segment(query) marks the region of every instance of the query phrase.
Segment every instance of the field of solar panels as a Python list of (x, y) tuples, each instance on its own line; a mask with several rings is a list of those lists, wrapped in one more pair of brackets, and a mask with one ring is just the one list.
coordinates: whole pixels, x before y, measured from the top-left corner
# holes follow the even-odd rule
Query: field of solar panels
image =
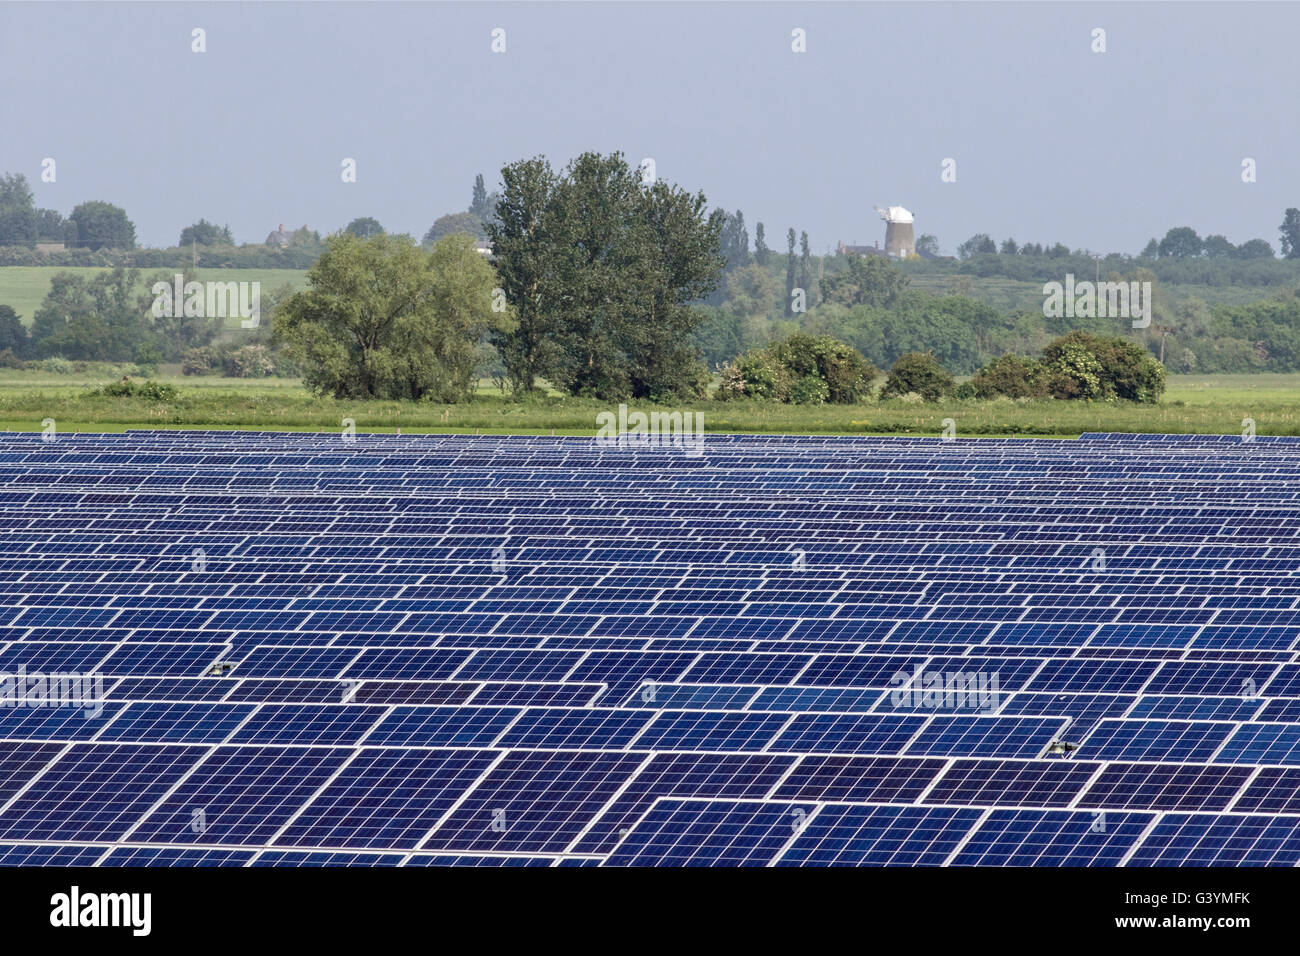
[(1300, 442), (1275, 438), (1085, 435), (1081, 441), (709, 436), (703, 453), (597, 446), (591, 439), (193, 432), (0, 436), (0, 862), (10, 865), (441, 866), (1043, 866), (1295, 865), (1300, 859), (1300, 542)]

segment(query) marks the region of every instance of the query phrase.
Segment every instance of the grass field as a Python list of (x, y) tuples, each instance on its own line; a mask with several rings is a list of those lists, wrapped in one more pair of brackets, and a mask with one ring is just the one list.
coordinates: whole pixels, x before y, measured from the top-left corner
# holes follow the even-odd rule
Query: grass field
[[(591, 435), (596, 432), (596, 414), (613, 409), (609, 402), (553, 397), (517, 403), (484, 384), (473, 402), (457, 405), (386, 401), (342, 401), (312, 396), (294, 379), (244, 380), (165, 376), (158, 379), (177, 386), (181, 396), (170, 404), (90, 394), (97, 381), (90, 377), (57, 376), (27, 371), (0, 371), (0, 428), (38, 431), (44, 418), (54, 418), (59, 431), (119, 431), (131, 428), (187, 427), (337, 431), (343, 418), (354, 418), (358, 431), (461, 432)], [(950, 401), (932, 405), (909, 404), (898, 399), (855, 406), (794, 406), (741, 402), (700, 401), (686, 406), (702, 413), (707, 432), (939, 435), (945, 418), (953, 419), (958, 436), (1074, 436), (1090, 431), (1210, 433), (1240, 434), (1244, 417), (1253, 419), (1258, 434), (1300, 434), (1300, 374), (1287, 375), (1173, 376), (1163, 401), (1156, 406), (1076, 402)], [(660, 406), (630, 403), (630, 407), (651, 410)]]
[[(965, 277), (938, 275), (911, 275), (909, 279), (910, 287), (942, 296), (953, 292), (956, 283), (968, 288), (971, 297), (1001, 311), (1010, 312), (1020, 310), (1039, 311), (1043, 306), (1044, 296), (1042, 283), (1028, 282), (998, 276), (984, 277)], [(1179, 304), (1196, 298), (1210, 306), (1222, 304), (1245, 304), (1273, 297), (1277, 290), (1255, 286), (1214, 286), (1185, 283), (1180, 284), (1166, 283), (1159, 286), (1158, 294), (1172, 304)], [(1092, 275), (1077, 277), (1092, 279)]]
[[(49, 290), (52, 277), (60, 271), (89, 276), (111, 269), (90, 267), (43, 267), (7, 266), (0, 268), (0, 303), (13, 307), (24, 323), (30, 326), (36, 312)], [(200, 269), (195, 272), (199, 281), (259, 281), (264, 295), (286, 283), (298, 289), (306, 285), (306, 271), (286, 269)], [(175, 270), (161, 269), (141, 269), (140, 294), (147, 292), (143, 281), (159, 272), (174, 276)], [(238, 325), (238, 318), (231, 320), (234, 326)]]
[[(1043, 301), (1042, 284), (999, 277), (965, 277), (919, 274), (908, 277), (912, 287), (940, 295), (951, 292), (956, 281), (968, 286), (972, 297), (1002, 311), (1041, 309)], [(106, 270), (101, 268), (32, 267), (10, 266), (0, 268), (0, 303), (12, 306), (29, 326), (49, 288), (54, 273), (65, 271), (87, 275)], [(1243, 304), (1272, 296), (1272, 290), (1243, 286), (1207, 286), (1187, 284), (1161, 286), (1161, 293), (1175, 303), (1196, 297), (1208, 304)], [(297, 289), (306, 285), (306, 271), (283, 269), (201, 269), (196, 273), (201, 281), (260, 281), (264, 294), (286, 283)], [(174, 274), (174, 269), (141, 269), (142, 279), (158, 272)]]

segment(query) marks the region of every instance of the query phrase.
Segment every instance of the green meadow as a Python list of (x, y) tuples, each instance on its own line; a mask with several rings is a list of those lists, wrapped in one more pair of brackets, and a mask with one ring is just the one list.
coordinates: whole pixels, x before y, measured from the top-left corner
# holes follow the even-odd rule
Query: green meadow
[[(163, 402), (95, 394), (94, 389), (115, 376), (91, 373), (61, 376), (29, 370), (0, 370), (0, 428), (38, 431), (44, 418), (54, 418), (60, 431), (119, 431), (131, 428), (210, 428), (332, 431), (340, 429), (342, 418), (353, 418), (359, 431), (443, 432), (594, 435), (598, 413), (613, 410), (610, 403), (555, 395), (522, 402), (503, 395), (489, 383), (482, 382), (473, 401), (458, 405), (389, 401), (353, 401), (313, 396), (294, 379), (243, 380), (163, 374), (155, 379), (177, 387), (177, 399)], [(1206, 433), (1238, 434), (1249, 417), (1260, 435), (1300, 435), (1300, 374), (1262, 375), (1172, 376), (1163, 400), (1157, 405), (1047, 401), (947, 401), (928, 405), (892, 399), (851, 406), (801, 406), (751, 402), (699, 401), (672, 409), (700, 411), (707, 432), (939, 435), (950, 417), (959, 437), (1004, 436), (1070, 438), (1091, 431)], [(631, 402), (630, 410), (667, 410), (649, 403)]]

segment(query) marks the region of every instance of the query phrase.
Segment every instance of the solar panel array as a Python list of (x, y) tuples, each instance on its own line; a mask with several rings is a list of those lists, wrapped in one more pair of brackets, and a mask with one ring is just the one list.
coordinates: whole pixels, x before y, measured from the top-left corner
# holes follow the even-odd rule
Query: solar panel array
[(1078, 441), (711, 436), (699, 456), (671, 448), (609, 447), (574, 438), (138, 432), (0, 438), (0, 864), (124, 866), (943, 865), (1296, 865), (1300, 860), (1300, 480), (1300, 442), (1259, 438), (1088, 435)]

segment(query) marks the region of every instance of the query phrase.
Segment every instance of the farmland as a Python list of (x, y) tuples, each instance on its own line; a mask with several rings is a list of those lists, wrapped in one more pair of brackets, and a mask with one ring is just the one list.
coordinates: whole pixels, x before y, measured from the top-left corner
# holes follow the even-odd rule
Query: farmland
[[(311, 395), (297, 380), (276, 378), (249, 380), (161, 375), (157, 380), (176, 386), (178, 398), (167, 402), (93, 394), (95, 386), (119, 376), (102, 372), (59, 376), (31, 370), (0, 370), (0, 428), (35, 431), (44, 418), (55, 418), (60, 430), (120, 431), (132, 428), (276, 429), (326, 431), (339, 429), (342, 418), (353, 418), (359, 431), (466, 432), (594, 435), (596, 414), (609, 409), (611, 403), (553, 395), (526, 402), (513, 401), (487, 382), (481, 382), (474, 400), (453, 406), (422, 402), (336, 400)], [(1066, 438), (1092, 431), (1234, 434), (1241, 432), (1243, 418), (1253, 419), (1258, 434), (1300, 435), (1300, 375), (1261, 375), (1173, 376), (1161, 403), (1151, 405), (1051, 401), (945, 401), (928, 405), (893, 399), (857, 405), (789, 405), (744, 401), (699, 401), (678, 407), (702, 412), (707, 432), (938, 435), (946, 418), (952, 418), (958, 436), (1049, 436)], [(647, 411), (658, 406), (630, 403)]]

